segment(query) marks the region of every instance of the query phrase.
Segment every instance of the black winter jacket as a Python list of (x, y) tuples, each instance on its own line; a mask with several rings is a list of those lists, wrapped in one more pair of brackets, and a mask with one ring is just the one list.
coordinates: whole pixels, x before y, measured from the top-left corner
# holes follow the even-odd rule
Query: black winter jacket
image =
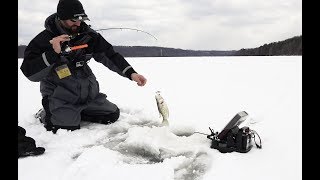
[[(59, 26), (57, 22), (57, 17), (56, 13), (47, 18), (45, 22), (45, 29), (40, 33), (33, 39), (31, 41), (27, 47), (24, 54), (24, 60), (21, 66), (21, 70), (28, 79), (32, 81), (38, 82), (44, 79), (52, 67), (55, 63), (59, 63), (61, 59), (60, 55), (53, 50), (52, 46), (49, 42), (52, 38), (66, 33)], [(123, 76), (130, 78), (131, 74), (135, 71), (130, 65), (124, 58), (123, 56), (113, 50), (113, 46), (104, 39), (100, 34), (96, 32), (83, 22), (81, 24), (81, 32), (87, 35), (91, 38), (88, 43), (89, 47), (85, 49), (85, 53), (87, 60), (93, 56), (95, 60), (103, 64), (110, 69), (118, 73)]]
[[(131, 74), (136, 72), (124, 58), (122, 55), (114, 51), (113, 46), (109, 43), (98, 33), (92, 29), (84, 22), (81, 23), (79, 32), (80, 34), (68, 42), (70, 46), (80, 45), (85, 43), (89, 46), (83, 49), (77, 50), (67, 55), (62, 55), (55, 52), (49, 41), (55, 37), (67, 33), (60, 25), (56, 13), (48, 17), (45, 22), (45, 29), (32, 39), (26, 48), (23, 62), (20, 68), (26, 77), (30, 80), (36, 82), (40, 81), (41, 89), (40, 89), (43, 96), (52, 95), (55, 89), (59, 86), (65, 90), (74, 95), (77, 97), (70, 100), (72, 104), (79, 102), (79, 97), (86, 93), (86, 97), (81, 97), (82, 101), (86, 101), (88, 94), (89, 93), (91, 100), (99, 91), (99, 87), (98, 83), (90, 68), (86, 62), (92, 58), (122, 76), (131, 79)], [(63, 64), (67, 64), (73, 76), (71, 76), (60, 80), (55, 69)], [(88, 84), (83, 82), (84, 79), (90, 79), (89, 85), (84, 86), (83, 84)], [(83, 66), (79, 67), (76, 67), (77, 62), (82, 62)], [(82, 92), (84, 88), (91, 92)]]

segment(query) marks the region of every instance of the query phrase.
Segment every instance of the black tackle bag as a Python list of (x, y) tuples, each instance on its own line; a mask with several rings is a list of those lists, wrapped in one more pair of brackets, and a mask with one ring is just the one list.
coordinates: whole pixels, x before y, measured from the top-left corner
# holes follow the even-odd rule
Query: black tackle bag
[(45, 152), (45, 148), (41, 147), (36, 147), (36, 143), (34, 139), (30, 137), (26, 136), (26, 130), (23, 128), (19, 126), (18, 127), (18, 158), (22, 157), (39, 155), (44, 153)]

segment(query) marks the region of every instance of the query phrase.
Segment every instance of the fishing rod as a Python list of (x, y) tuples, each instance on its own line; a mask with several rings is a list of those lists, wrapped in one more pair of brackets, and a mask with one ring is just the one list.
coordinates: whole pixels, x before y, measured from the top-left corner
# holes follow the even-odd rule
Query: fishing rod
[(148, 32), (138, 29), (133, 28), (119, 27), (115, 27), (111, 28), (107, 28), (97, 29), (94, 31), (98, 31), (111, 30), (120, 29), (121, 30), (125, 29), (126, 30), (132, 30), (140, 32), (145, 33), (151, 36), (156, 40), (158, 39), (155, 37), (155, 36)]
[[(155, 36), (148, 32), (138, 29), (133, 28), (119, 27), (113, 27), (111, 28), (106, 28), (96, 29), (93, 31), (97, 31), (112, 30), (117, 29), (124, 30), (122, 29), (128, 30), (132, 30), (144, 33), (149, 35), (155, 39), (156, 40), (158, 39)], [(75, 47), (70, 47), (67, 45), (64, 51), (64, 54), (67, 54), (72, 51), (88, 47), (87, 43), (82, 45), (74, 46)], [(88, 32), (84, 32), (82, 33), (78, 33), (70, 35), (69, 36), (70, 39), (74, 39), (75, 38), (79, 35), (85, 34)], [(88, 26), (91, 27), (91, 25)]]
[[(94, 29), (94, 31), (99, 31), (110, 30), (114, 30), (118, 29), (123, 30), (123, 29), (127, 30), (131, 30), (141, 32), (147, 34), (152, 37), (156, 40), (158, 39), (155, 36), (148, 32), (138, 29), (133, 28), (119, 27), (111, 27), (113, 28), (108, 28)], [(69, 35), (70, 40), (71, 39), (75, 39), (74, 38), (79, 35), (85, 34), (87, 33), (75, 33), (77, 34)], [(91, 27), (91, 25), (88, 26)]]
[[(155, 36), (148, 32), (138, 29), (133, 28), (119, 27), (111, 27), (113, 28), (108, 28), (94, 29), (94, 31), (98, 31), (111, 30), (119, 29), (121, 30), (125, 29), (126, 30), (132, 30), (144, 33), (149, 35), (155, 39), (156, 40), (158, 39)], [(71, 39), (73, 39), (77, 36), (83, 34), (87, 34), (85, 33), (75, 33), (77, 34), (69, 35), (70, 40)], [(91, 25), (88, 26), (91, 27)]]

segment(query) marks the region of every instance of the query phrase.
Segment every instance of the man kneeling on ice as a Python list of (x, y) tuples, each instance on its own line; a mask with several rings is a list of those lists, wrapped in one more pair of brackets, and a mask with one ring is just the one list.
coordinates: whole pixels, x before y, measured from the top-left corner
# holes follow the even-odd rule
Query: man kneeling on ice
[(134, 81), (140, 86), (144, 86), (147, 81), (145, 77), (137, 73), (129, 63), (125, 60), (123, 56), (113, 50), (113, 46), (108, 42), (98, 33), (83, 21), (89, 20), (79, 0), (60, 0), (57, 7), (57, 12), (49, 16), (45, 22), (45, 29), (41, 32), (30, 42), (25, 51), (23, 63), (20, 68), (26, 77), (30, 80), (36, 82), (40, 82), (40, 91), (42, 95), (42, 101), (43, 109), (36, 113), (47, 130), (55, 133), (59, 128), (71, 130), (80, 129), (80, 120), (105, 124), (112, 123), (116, 121), (119, 117), (119, 107), (106, 99), (106, 95), (100, 92), (99, 85), (94, 74), (87, 63), (92, 58), (122, 76)]

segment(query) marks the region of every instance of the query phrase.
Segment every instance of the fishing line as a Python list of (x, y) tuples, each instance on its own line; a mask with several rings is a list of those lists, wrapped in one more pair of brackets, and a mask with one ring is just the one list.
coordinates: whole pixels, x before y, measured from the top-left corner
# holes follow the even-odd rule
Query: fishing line
[(205, 136), (210, 136), (210, 134), (206, 134), (201, 132), (196, 132), (198, 131), (194, 132), (195, 135), (196, 133), (198, 134), (207, 135)]

